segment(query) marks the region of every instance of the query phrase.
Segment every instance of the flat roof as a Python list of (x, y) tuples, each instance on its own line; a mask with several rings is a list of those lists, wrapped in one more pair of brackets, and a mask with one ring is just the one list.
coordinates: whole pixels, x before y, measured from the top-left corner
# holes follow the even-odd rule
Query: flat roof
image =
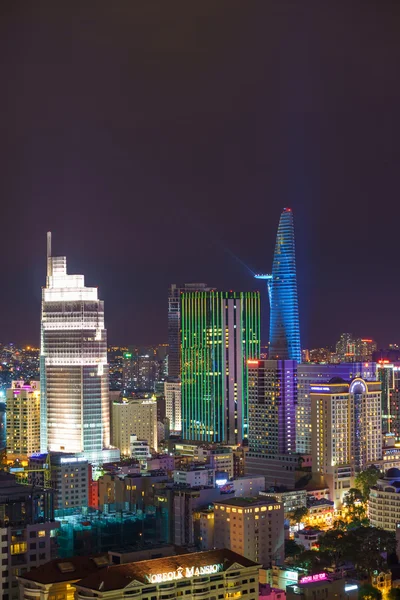
[(271, 503), (270, 499), (263, 498), (262, 495), (258, 497), (245, 497), (233, 498), (229, 500), (218, 500), (214, 501), (214, 504), (219, 504), (233, 506), (241, 507), (245, 507), (257, 505), (264, 505), (268, 503)]
[(103, 592), (122, 589), (126, 588), (132, 581), (137, 581), (142, 584), (153, 585), (149, 580), (149, 576), (165, 573), (174, 572), (180, 569), (191, 568), (193, 567), (198, 568), (213, 565), (223, 565), (219, 572), (223, 572), (236, 563), (243, 567), (260, 567), (259, 564), (244, 557), (232, 551), (225, 549), (201, 552), (141, 561), (112, 566), (93, 573), (78, 582), (75, 586)]

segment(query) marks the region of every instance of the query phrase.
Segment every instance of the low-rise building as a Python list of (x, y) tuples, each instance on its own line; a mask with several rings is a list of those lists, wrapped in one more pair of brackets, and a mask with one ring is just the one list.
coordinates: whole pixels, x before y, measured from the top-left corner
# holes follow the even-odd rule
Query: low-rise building
[(225, 501), (219, 501), (214, 504), (214, 517), (215, 529), (214, 538), (216, 547), (228, 548), (262, 564), (265, 568), (269, 568), (273, 562), (283, 563), (284, 555), (284, 520), (283, 505), (279, 503), (272, 503), (267, 499), (257, 498), (235, 498)]
[(260, 490), (259, 495), (263, 497), (271, 499), (271, 501), (275, 500), (283, 504), (285, 518), (287, 519), (292, 512), (299, 508), (303, 508), (307, 506), (307, 492), (304, 490), (291, 490), (283, 489), (278, 487), (274, 488), (273, 487), (264, 492)]
[(259, 600), (285, 600), (286, 596), (286, 592), (282, 589), (271, 587), (268, 583), (260, 584), (259, 591)]
[(27, 600), (74, 600), (75, 592), (73, 584), (91, 574), (107, 567), (110, 563), (106, 554), (89, 557), (82, 556), (67, 558), (59, 558), (46, 563), (39, 567), (26, 573), (18, 578), (20, 593), (20, 598)]
[(323, 572), (304, 576), (299, 579), (298, 583), (287, 587), (286, 592), (286, 600), (310, 600), (330, 598), (334, 598), (337, 600), (356, 600), (358, 597), (358, 584), (342, 579), (336, 579)]
[(218, 550), (180, 555), (113, 566), (91, 574), (74, 584), (77, 591), (75, 600), (85, 600), (95, 596), (107, 600), (115, 600), (125, 595), (140, 600), (151, 598), (159, 599), (183, 597), (187, 600), (210, 600), (220, 598), (238, 598), (239, 592), (241, 600), (259, 600), (259, 564), (229, 550)]
[(372, 487), (370, 491), (368, 506), (368, 516), (372, 525), (390, 531), (396, 531), (398, 523), (400, 523), (400, 470), (396, 468), (391, 468), (386, 472), (385, 477), (378, 480), (376, 486)]
[(200, 468), (192, 468), (175, 470), (173, 473), (173, 479), (175, 484), (190, 487), (213, 486), (215, 479), (215, 473), (213, 469), (204, 468), (198, 467)]
[[(86, 458), (70, 454), (58, 452), (51, 452), (49, 457), (47, 454), (35, 454), (30, 457), (28, 466), (32, 469), (40, 469), (46, 466), (50, 471), (50, 477), (51, 485), (55, 492), (55, 509), (59, 511), (87, 507), (89, 502), (89, 464)], [(44, 486), (44, 476), (46, 469), (40, 471), (31, 473), (31, 481)]]
[(219, 447), (215, 448), (199, 447), (198, 452), (198, 459), (205, 462), (213, 469), (217, 472), (227, 473), (229, 479), (234, 477), (233, 456), (232, 448), (228, 447)]
[(288, 585), (292, 585), (298, 582), (299, 579), (304, 575), (306, 575), (306, 571), (303, 569), (286, 567), (279, 565), (272, 565), (272, 567), (266, 571), (266, 576), (267, 582), (273, 587), (282, 589), (286, 590)]
[(312, 527), (307, 526), (295, 533), (295, 540), (298, 544), (302, 546), (307, 550), (318, 549), (318, 542), (319, 536), (324, 532), (318, 529), (315, 529)]
[(124, 510), (135, 511), (154, 504), (155, 484), (168, 481), (167, 475), (163, 472), (149, 472), (144, 475), (134, 475), (114, 474), (106, 473), (98, 478), (99, 494), (98, 503), (100, 510), (119, 511)]
[(0, 581), (0, 597), (4, 600), (18, 600), (19, 596), (17, 577), (51, 560), (55, 554), (55, 532), (60, 524), (54, 520), (53, 495), (52, 490), (17, 483), (12, 475), (0, 472), (0, 544), (2, 559)]
[(308, 511), (307, 519), (306, 520), (308, 525), (312, 527), (327, 528), (331, 528), (334, 518), (334, 502), (323, 498), (319, 500), (313, 497), (308, 499), (307, 505)]

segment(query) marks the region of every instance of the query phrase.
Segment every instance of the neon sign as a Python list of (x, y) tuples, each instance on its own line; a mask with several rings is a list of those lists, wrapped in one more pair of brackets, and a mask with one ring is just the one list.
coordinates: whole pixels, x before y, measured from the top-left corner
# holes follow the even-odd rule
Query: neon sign
[(305, 584), (314, 582), (323, 581), (327, 579), (327, 577), (326, 573), (320, 573), (316, 574), (302, 577), (299, 581), (300, 584)]
[(174, 571), (148, 575), (147, 578), (151, 583), (159, 583), (169, 581), (178, 580), (184, 578), (198, 577), (199, 576), (213, 574), (223, 570), (223, 564), (212, 564), (214, 565), (209, 565), (197, 567), (193, 566), (184, 568), (180, 567)]
[(330, 391), (330, 388), (326, 386), (311, 386), (311, 391)]

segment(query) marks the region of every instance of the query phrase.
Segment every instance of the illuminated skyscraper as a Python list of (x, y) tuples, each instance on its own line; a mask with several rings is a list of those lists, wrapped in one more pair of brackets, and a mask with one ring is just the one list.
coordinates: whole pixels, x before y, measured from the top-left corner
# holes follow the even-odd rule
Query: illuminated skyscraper
[(180, 286), (172, 283), (169, 288), (168, 301), (168, 377), (175, 379), (181, 377), (181, 366), (180, 362), (181, 344), (181, 292), (208, 291), (209, 289), (205, 283), (188, 283)]
[(301, 363), (301, 349), (296, 268), (293, 214), (290, 208), (285, 208), (281, 214), (277, 235), (271, 275), (255, 276), (258, 278), (267, 279), (270, 304), (270, 340), (269, 359), (294, 360)]
[(181, 293), (182, 363), (182, 435), (184, 439), (234, 444), (239, 443), (248, 436), (247, 359), (258, 358), (260, 351), (260, 298), (258, 292), (223, 292), (210, 291)]
[(51, 233), (47, 233), (47, 272), (46, 285), (42, 291), (41, 338), (41, 452), (60, 451), (83, 454), (89, 461), (97, 463), (115, 456), (116, 451), (110, 450), (110, 431), (109, 396), (106, 331), (104, 327), (104, 302), (98, 299), (98, 289), (85, 287), (83, 275), (67, 275), (66, 257), (51, 257)]

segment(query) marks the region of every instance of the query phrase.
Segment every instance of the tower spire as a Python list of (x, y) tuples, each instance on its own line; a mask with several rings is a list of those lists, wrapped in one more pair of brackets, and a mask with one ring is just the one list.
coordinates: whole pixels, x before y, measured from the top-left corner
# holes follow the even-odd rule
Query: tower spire
[(50, 277), (52, 273), (51, 254), (52, 254), (51, 249), (51, 239), (52, 235), (51, 232), (47, 232), (47, 277)]

